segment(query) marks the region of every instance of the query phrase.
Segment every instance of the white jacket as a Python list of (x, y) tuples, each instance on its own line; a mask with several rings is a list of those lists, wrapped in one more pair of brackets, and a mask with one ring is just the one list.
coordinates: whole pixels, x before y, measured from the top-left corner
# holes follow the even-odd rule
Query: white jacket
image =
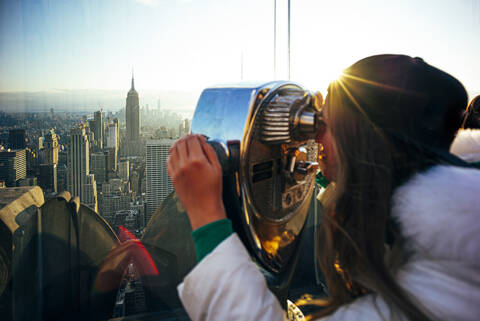
[[(436, 166), (425, 173), (417, 175), (396, 190), (393, 197), (392, 215), (397, 218), (410, 247), (414, 250), (415, 254), (396, 276), (397, 282), (419, 303), (440, 320), (480, 320), (480, 170), (447, 166)], [(237, 235), (234, 234), (221, 243), (188, 274), (178, 288), (179, 294), (183, 304), (192, 320), (285, 320), (285, 314), (276, 298), (268, 289), (263, 275), (259, 272)], [(324, 320), (366, 320), (370, 321), (391, 320), (390, 309), (380, 295), (370, 293), (339, 309)]]
[(480, 130), (466, 129), (464, 130), (460, 130), (457, 135), (450, 148), (450, 152), (458, 156), (467, 162), (480, 162)]

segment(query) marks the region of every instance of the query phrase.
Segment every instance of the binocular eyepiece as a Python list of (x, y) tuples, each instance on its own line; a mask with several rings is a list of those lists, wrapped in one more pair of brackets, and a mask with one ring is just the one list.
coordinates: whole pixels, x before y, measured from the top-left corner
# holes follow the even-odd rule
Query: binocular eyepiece
[(285, 270), (293, 255), (306, 218), (312, 195), (317, 167), (317, 145), (314, 140), (324, 125), (321, 115), (322, 96), (318, 94), (313, 94), (297, 84), (289, 82), (279, 81), (259, 85), (243, 84), (208, 88), (203, 91), (194, 114), (191, 127), (192, 133), (205, 135), (216, 152), (219, 159), (224, 177), (224, 200), (227, 210), (227, 214), (232, 220), (236, 229), (246, 246), (268, 271), (278, 274)]
[[(323, 103), (323, 96), (319, 93), (314, 93), (306, 92), (304, 96), (299, 98), (297, 95), (290, 95), (278, 96), (264, 107), (262, 116), (260, 138), (265, 144), (287, 144), (293, 141), (302, 141), (316, 138), (319, 133), (325, 125), (322, 118), (321, 107)], [(240, 141), (236, 140), (225, 143), (219, 140), (209, 140), (208, 143), (212, 146), (216, 153), (222, 168), (223, 175), (237, 171), (239, 167), (240, 155)], [(300, 164), (298, 172), (304, 173), (312, 168), (312, 165)], [(304, 149), (300, 149), (297, 153), (305, 153)]]
[(311, 139), (315, 139), (318, 132), (324, 124), (321, 115), (321, 107), (323, 100), (320, 93), (314, 94), (305, 91), (302, 96), (299, 92), (287, 93), (282, 95), (278, 95), (268, 102), (264, 108), (262, 118), (262, 128), (261, 139), (267, 143), (289, 143), (293, 141), (301, 141)]

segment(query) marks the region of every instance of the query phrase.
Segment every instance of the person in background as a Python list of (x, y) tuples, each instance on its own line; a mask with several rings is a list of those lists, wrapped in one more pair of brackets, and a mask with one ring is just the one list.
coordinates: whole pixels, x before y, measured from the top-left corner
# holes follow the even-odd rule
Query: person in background
[(463, 125), (462, 127), (465, 129), (480, 129), (480, 95), (478, 95), (471, 101), (467, 108)]
[[(477, 320), (480, 313), (480, 172), (448, 151), (462, 121), (467, 101), (465, 89), (458, 80), (418, 58), (399, 55), (379, 55), (364, 58), (346, 69), (341, 77), (330, 84), (322, 112), (325, 127), (318, 135), (317, 142), (322, 145), (322, 173), (331, 182), (322, 196), (324, 211), (322, 226), (318, 239), (318, 256), (330, 295), (323, 302), (314, 302), (323, 307), (309, 317), (332, 320)], [(268, 289), (264, 278), (250, 258), (243, 244), (233, 231), (222, 202), (222, 173), (216, 154), (200, 135), (189, 135), (176, 142), (172, 147), (167, 166), (178, 196), (185, 208), (191, 221), (199, 262), (178, 287), (180, 299), (192, 320), (285, 320), (285, 314), (276, 298)]]
[(450, 152), (458, 156), (467, 162), (479, 168), (480, 168), (480, 95), (477, 95), (470, 103), (467, 108), (462, 129), (459, 130), (450, 148)]

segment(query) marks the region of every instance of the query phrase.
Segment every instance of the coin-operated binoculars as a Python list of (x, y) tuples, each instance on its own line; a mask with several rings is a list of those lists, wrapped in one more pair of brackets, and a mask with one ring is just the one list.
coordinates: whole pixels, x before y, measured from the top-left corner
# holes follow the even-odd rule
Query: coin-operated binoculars
[(206, 88), (201, 95), (194, 114), (191, 126), (192, 134), (204, 134), (215, 150), (222, 166), (224, 184), (223, 198), (228, 217), (232, 220), (234, 228), (265, 276), (271, 289), (283, 302), (298, 258), (298, 246), (311, 201), (317, 166), (317, 148), (315, 137), (324, 124), (320, 112), (322, 100), (320, 95), (316, 96), (294, 82), (276, 81), (258, 85), (238, 85)]

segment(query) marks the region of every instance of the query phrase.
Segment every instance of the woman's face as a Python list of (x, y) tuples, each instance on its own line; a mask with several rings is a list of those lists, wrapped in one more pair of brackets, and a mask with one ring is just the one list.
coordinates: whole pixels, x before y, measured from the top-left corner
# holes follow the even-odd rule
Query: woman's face
[(337, 159), (332, 136), (329, 125), (329, 121), (328, 117), (327, 108), (323, 108), (323, 120), (325, 123), (325, 128), (318, 133), (316, 140), (319, 145), (319, 162), (320, 168), (324, 176), (330, 181), (335, 182), (337, 177)]

